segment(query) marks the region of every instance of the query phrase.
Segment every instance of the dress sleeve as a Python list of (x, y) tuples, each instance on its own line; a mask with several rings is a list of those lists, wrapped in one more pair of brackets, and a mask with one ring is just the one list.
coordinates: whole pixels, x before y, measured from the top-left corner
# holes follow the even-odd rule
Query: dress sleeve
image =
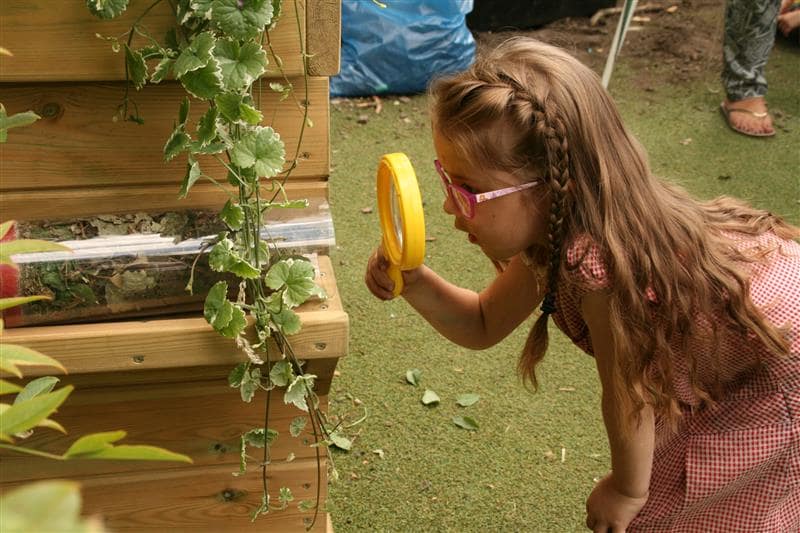
[(574, 293), (579, 296), (589, 292), (607, 288), (611, 285), (608, 265), (600, 246), (588, 236), (578, 236), (568, 248), (566, 254), (565, 279)]

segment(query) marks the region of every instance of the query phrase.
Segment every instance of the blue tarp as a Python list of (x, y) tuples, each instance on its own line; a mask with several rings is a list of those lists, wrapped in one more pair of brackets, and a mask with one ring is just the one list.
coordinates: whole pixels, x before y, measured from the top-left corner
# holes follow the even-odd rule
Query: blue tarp
[(472, 10), (474, 0), (382, 0), (383, 7), (373, 0), (342, 0), (342, 41), (340, 74), (330, 79), (331, 96), (355, 96), (387, 93), (404, 94), (423, 92), (432, 78), (436, 75), (464, 70), (473, 62), (475, 54), (475, 42), (465, 22), (465, 15)]

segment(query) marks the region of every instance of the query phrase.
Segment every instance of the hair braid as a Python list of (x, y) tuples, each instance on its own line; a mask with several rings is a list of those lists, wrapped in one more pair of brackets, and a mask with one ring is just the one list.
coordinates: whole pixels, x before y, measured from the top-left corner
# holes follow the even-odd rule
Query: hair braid
[(536, 321), (530, 333), (522, 356), (518, 365), (520, 373), (536, 387), (535, 366), (543, 357), (547, 349), (548, 341), (547, 325), (549, 316), (557, 310), (556, 295), (562, 262), (562, 245), (564, 240), (567, 191), (570, 179), (569, 160), (569, 147), (564, 123), (546, 105), (540, 106), (530, 98), (533, 108), (534, 125), (545, 149), (547, 167), (546, 172), (551, 190), (551, 200), (547, 232), (549, 251), (547, 266), (547, 288), (541, 307), (541, 314)]

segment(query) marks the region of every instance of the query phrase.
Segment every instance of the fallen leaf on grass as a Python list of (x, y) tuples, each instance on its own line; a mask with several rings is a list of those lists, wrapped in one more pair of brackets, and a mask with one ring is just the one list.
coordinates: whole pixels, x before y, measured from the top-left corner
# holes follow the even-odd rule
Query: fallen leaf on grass
[(371, 207), (365, 207), (361, 208), (361, 213), (364, 214), (369, 214), (373, 212), (373, 208)]
[(472, 418), (467, 416), (455, 416), (452, 420), (455, 425), (461, 428), (471, 431), (477, 431), (478, 427), (478, 423)]
[(472, 393), (467, 393), (458, 396), (457, 400), (457, 404), (463, 407), (467, 407), (472, 405), (479, 401), (480, 397), (478, 394)]
[(440, 398), (437, 393), (429, 389), (426, 389), (422, 397), (421, 402), (425, 405), (434, 405), (440, 403)]
[(406, 380), (410, 385), (418, 386), (421, 378), (421, 371), (417, 368), (406, 371)]

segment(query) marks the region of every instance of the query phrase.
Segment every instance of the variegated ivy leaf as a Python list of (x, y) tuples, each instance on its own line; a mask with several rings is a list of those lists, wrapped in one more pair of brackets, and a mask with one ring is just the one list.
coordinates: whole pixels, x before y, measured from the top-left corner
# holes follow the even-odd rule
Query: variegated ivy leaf
[(30, 125), (34, 123), (42, 117), (33, 112), (29, 111), (18, 113), (8, 116), (6, 110), (0, 102), (0, 143), (5, 143), (7, 140), (7, 130), (16, 127), (22, 127)]
[(246, 42), (241, 46), (238, 41), (225, 39), (218, 40), (213, 52), (221, 67), (224, 88), (228, 91), (239, 92), (245, 89), (265, 72), (267, 63), (267, 57), (265, 52), (259, 44), (254, 42)]
[(103, 19), (111, 19), (117, 17), (127, 9), (129, 0), (86, 0), (86, 4), (92, 14)]
[(283, 0), (271, 0), (273, 9), (273, 13), (272, 18), (267, 28), (269, 30), (274, 29), (277, 23), (280, 18), (282, 11), (282, 4)]
[(303, 303), (313, 294), (316, 286), (313, 280), (314, 276), (314, 266), (308, 261), (289, 258), (279, 261), (272, 266), (265, 277), (265, 284), (276, 291), (285, 287), (283, 295), (283, 302), (291, 308), (295, 307)]
[(263, 118), (261, 112), (253, 107), (248, 103), (250, 99), (234, 93), (227, 92), (216, 96), (215, 101), (216, 105), (223, 117), (229, 121), (235, 123), (244, 123), (252, 125), (256, 125), (260, 123)]
[(228, 287), (226, 282), (220, 281), (213, 286), (207, 295), (204, 306), (204, 316), (209, 324), (218, 332), (224, 336), (232, 338), (241, 333), (246, 325), (246, 321), (244, 312), (227, 299), (227, 291)]
[(313, 390), (316, 375), (307, 374), (296, 377), (288, 387), (284, 395), (284, 402), (287, 404), (292, 404), (303, 411), (308, 411), (308, 407), (306, 399), (306, 394), (307, 390)]
[(188, 147), (191, 138), (182, 130), (184, 129), (180, 126), (174, 130), (165, 145), (164, 150), (164, 155), (165, 161), (169, 161)]
[(248, 104), (242, 103), (239, 107), (239, 115), (242, 120), (246, 123), (252, 125), (256, 125), (260, 124), (263, 119), (263, 116), (261, 112)]
[(306, 425), (307, 421), (307, 417), (295, 417), (290, 424), (289, 431), (292, 437), (298, 437), (302, 432)]
[(210, 20), (213, 0), (193, 0), (190, 4), (191, 9), (195, 11), (194, 12), (196, 17), (205, 19)]
[(186, 123), (188, 119), (190, 107), (190, 103), (188, 97), (184, 97), (183, 101), (181, 103), (179, 110), (179, 126), (185, 127)]
[(270, 317), (272, 321), (274, 329), (278, 329), (288, 336), (298, 333), (301, 329), (301, 322), (299, 317), (293, 310), (284, 307), (280, 312), (276, 313), (270, 312)]
[(245, 217), (243, 208), (237, 204), (232, 203), (232, 201), (228, 200), (220, 213), (220, 217), (228, 226), (231, 230), (239, 230), (244, 222)]
[(200, 69), (186, 73), (180, 79), (183, 86), (188, 92), (197, 98), (211, 100), (222, 91), (222, 79), (218, 64), (216, 60), (212, 58), (207, 65)]
[(212, 58), (212, 54), (216, 41), (215, 37), (209, 32), (203, 32), (196, 37), (181, 53), (175, 61), (174, 70), (175, 76), (179, 78), (183, 77), (186, 73), (198, 70), (206, 66)]
[(221, 272), (231, 272), (242, 278), (249, 279), (258, 278), (260, 274), (259, 270), (253, 266), (245, 259), (240, 255), (233, 242), (229, 239), (225, 238), (218, 242), (213, 248), (209, 256), (209, 265), (214, 271)]
[(137, 90), (142, 88), (146, 83), (148, 72), (145, 60), (141, 52), (137, 50), (132, 50), (126, 43), (124, 46), (128, 75), (131, 82)]
[(291, 83), (284, 84), (276, 82), (271, 82), (269, 86), (271, 90), (280, 94), (279, 101), (283, 101), (287, 99), (291, 92), (293, 88)]
[(272, 444), (279, 434), (278, 432), (272, 429), (268, 428), (266, 432), (263, 428), (258, 428), (249, 431), (243, 435), (246, 445), (262, 448), (266, 445)]
[(279, 292), (274, 292), (265, 298), (267, 310), (272, 313), (279, 313), (283, 307), (282, 294)]
[(174, 60), (168, 57), (163, 57), (156, 66), (150, 78), (150, 82), (154, 84), (158, 84), (169, 75), (170, 68), (173, 66)]
[(228, 148), (224, 143), (218, 142), (211, 143), (207, 145), (203, 145), (199, 142), (192, 142), (190, 145), (190, 149), (193, 154), (216, 154), (224, 151)]
[(218, 111), (216, 107), (211, 106), (199, 120), (197, 128), (197, 139), (201, 146), (205, 146), (207, 145), (217, 138), (217, 125)]
[(259, 126), (242, 136), (240, 142), (236, 144), (231, 152), (231, 159), (236, 165), (245, 169), (254, 168), (257, 176), (272, 177), (280, 172), (284, 163), (285, 148), (279, 134), (270, 127), (263, 127)]
[(179, 193), (179, 199), (186, 198), (190, 189), (202, 175), (199, 164), (196, 160), (192, 159), (187, 164), (186, 174), (183, 179)]
[(291, 491), (288, 487), (280, 487), (279, 492), (279, 501), (284, 509), (287, 507), (289, 502), (293, 501), (294, 499), (293, 495)]
[(295, 376), (292, 366), (288, 361), (282, 360), (284, 361), (279, 361), (273, 365), (269, 375), (271, 382), (278, 387), (287, 387), (291, 381), (292, 382)]
[(238, 388), (241, 384), (244, 379), (248, 369), (248, 363), (239, 363), (229, 374), (228, 379), (229, 385), (233, 388)]
[(237, 39), (245, 40), (257, 37), (272, 20), (273, 12), (273, 6), (270, 0), (214, 0), (212, 4), (212, 20), (222, 32)]

